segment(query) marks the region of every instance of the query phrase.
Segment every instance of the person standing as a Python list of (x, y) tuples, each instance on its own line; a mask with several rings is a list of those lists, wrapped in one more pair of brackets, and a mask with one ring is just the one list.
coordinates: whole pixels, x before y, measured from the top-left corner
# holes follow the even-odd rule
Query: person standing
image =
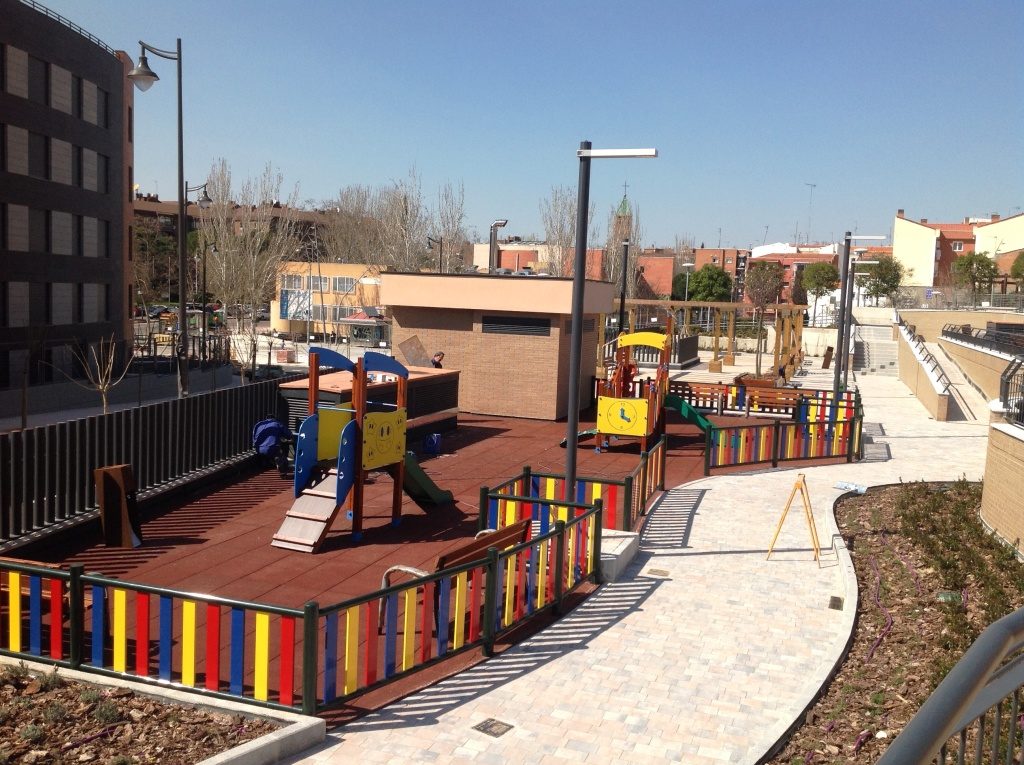
[(433, 367), (439, 369), (443, 368), (442, 363), (445, 356), (444, 352), (439, 351), (434, 354), (431, 361)]

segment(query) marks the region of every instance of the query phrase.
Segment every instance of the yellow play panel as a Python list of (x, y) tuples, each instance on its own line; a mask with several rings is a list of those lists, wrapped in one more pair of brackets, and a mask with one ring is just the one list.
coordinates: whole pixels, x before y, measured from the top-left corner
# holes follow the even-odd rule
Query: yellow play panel
[(363, 420), (363, 437), (362, 468), (368, 470), (400, 462), (404, 459), (406, 441), (406, 410), (400, 409), (392, 412), (381, 412), (367, 413)]
[[(337, 458), (343, 428), (353, 417), (352, 412), (322, 406), (318, 411), (317, 460), (333, 460)], [(351, 403), (343, 403), (340, 407), (351, 409)]]
[(642, 437), (648, 433), (648, 403), (645, 399), (627, 398), (598, 397), (598, 406), (597, 427), (600, 433)]

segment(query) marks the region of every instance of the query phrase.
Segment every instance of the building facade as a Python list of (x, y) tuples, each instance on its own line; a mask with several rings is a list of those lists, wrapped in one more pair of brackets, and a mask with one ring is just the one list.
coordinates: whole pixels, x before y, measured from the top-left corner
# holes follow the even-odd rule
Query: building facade
[(286, 262), (280, 271), (275, 299), (271, 303), (270, 318), (272, 331), (294, 335), (314, 335), (321, 339), (325, 336), (336, 341), (376, 345), (386, 337), (383, 314), (380, 308), (380, 273), (377, 267), (358, 264), (304, 262)]
[(74, 357), (101, 340), (123, 341), (130, 333), (131, 285), (126, 282), (130, 239), (132, 168), (132, 95), (126, 75), (133, 64), (126, 54), (113, 50), (68, 21), (15, 0), (0, 1), (0, 173), (0, 389), (53, 380), (58, 369), (72, 376), (82, 373)]

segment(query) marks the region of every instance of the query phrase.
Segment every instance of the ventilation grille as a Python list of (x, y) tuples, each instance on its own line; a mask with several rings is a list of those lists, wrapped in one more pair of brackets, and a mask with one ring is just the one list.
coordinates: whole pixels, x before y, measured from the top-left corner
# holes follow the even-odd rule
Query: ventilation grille
[(551, 336), (551, 319), (528, 317), (504, 316), (484, 316), (482, 320), (482, 332), (493, 334), (506, 334), (540, 336)]
[[(582, 322), (583, 332), (593, 332), (596, 326), (596, 322), (594, 317), (585, 317)], [(567, 334), (571, 333), (572, 325), (571, 318), (564, 323), (564, 332)]]

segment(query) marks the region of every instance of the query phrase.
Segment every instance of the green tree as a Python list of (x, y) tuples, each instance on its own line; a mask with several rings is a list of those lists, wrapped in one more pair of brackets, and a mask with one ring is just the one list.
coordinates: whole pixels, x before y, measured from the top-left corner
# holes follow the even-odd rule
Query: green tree
[[(721, 302), (730, 300), (731, 296), (732, 283), (731, 278), (725, 270), (712, 264), (707, 264), (689, 276), (689, 299), (698, 301)], [(672, 298), (676, 300), (683, 300), (685, 295), (686, 273), (680, 273), (673, 278), (672, 293)]]
[(790, 293), (790, 302), (795, 305), (806, 305), (807, 301), (807, 291), (804, 285), (803, 274), (803, 269), (797, 269), (794, 278)]
[(898, 294), (908, 273), (903, 264), (890, 255), (880, 255), (876, 264), (869, 265), (867, 275), (864, 281), (867, 296), (877, 299), (881, 297), (888, 298), (891, 305), (895, 306)]
[(811, 316), (816, 317), (817, 313), (817, 304), (819, 299), (837, 289), (839, 285), (839, 275), (837, 267), (830, 262), (820, 261), (808, 265), (803, 270), (803, 283), (806, 289), (814, 298), (814, 309)]
[(784, 284), (782, 266), (776, 262), (754, 261), (747, 268), (744, 286), (744, 294), (755, 307), (755, 325), (757, 329), (757, 347), (755, 359), (755, 373), (759, 376), (762, 370), (761, 360), (762, 354), (762, 342), (764, 313), (767, 305), (777, 300)]
[(1010, 275), (1017, 283), (1019, 288), (1024, 286), (1024, 251), (1021, 251), (1016, 257), (1010, 269)]
[(953, 262), (952, 267), (954, 278), (959, 285), (971, 287), (974, 303), (977, 304), (977, 293), (984, 287), (990, 286), (998, 274), (998, 269), (994, 262), (989, 258), (987, 252), (974, 252), (959, 258)]

